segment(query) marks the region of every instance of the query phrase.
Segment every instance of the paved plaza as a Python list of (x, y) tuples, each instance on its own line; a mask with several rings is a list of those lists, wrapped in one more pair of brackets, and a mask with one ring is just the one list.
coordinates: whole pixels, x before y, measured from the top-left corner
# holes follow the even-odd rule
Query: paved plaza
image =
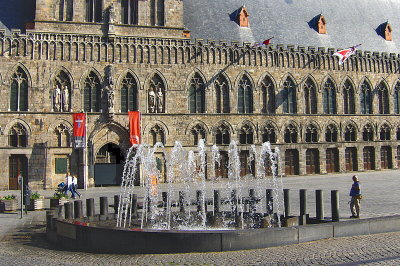
[[(45, 212), (41, 211), (31, 212), (19, 220), (19, 213), (11, 214), (0, 214), (0, 265), (281, 265), (356, 265), (360, 264), (377, 265), (400, 265), (400, 232), (344, 238), (328, 239), (295, 245), (253, 250), (230, 252), (153, 255), (132, 255), (94, 254), (59, 250), (45, 240), (44, 229)], [(362, 203), (362, 218), (400, 214), (398, 203), (400, 199), (399, 186), (400, 171), (365, 172), (358, 174), (361, 182), (364, 196)], [(315, 188), (325, 190), (326, 216), (330, 216), (330, 190), (340, 190), (340, 215), (342, 220), (347, 219), (350, 214), (348, 204), (349, 199), (348, 194), (351, 183), (351, 174), (292, 177), (283, 178), (283, 187), (291, 189), (291, 215), (298, 215), (298, 189), (308, 189), (308, 210), (311, 216), (315, 216), (314, 195)], [(119, 192), (119, 188), (113, 187), (106, 188), (93, 188), (82, 192), (84, 198), (95, 197), (97, 202), (100, 196), (109, 196), (112, 203), (111, 198)], [(0, 195), (15, 194), (19, 191), (1, 191)], [(39, 191), (45, 195), (50, 197), (53, 191)], [(139, 188), (137, 192), (140, 196), (144, 192)], [(224, 183), (220, 183), (213, 186), (222, 187)], [(246, 185), (251, 188), (251, 183)]]

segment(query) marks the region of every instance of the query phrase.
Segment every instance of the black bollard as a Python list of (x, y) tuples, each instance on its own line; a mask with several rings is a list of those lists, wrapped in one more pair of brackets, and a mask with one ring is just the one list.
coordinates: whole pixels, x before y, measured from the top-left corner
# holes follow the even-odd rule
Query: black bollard
[(307, 214), (307, 190), (305, 189), (301, 189), (300, 192), (300, 216)]
[(323, 190), (316, 190), (316, 219), (319, 220), (323, 220), (324, 218), (324, 211), (323, 194)]
[(284, 201), (285, 217), (291, 216), (290, 215), (290, 189), (284, 189)]
[(266, 189), (266, 210), (267, 214), (272, 214), (273, 212), (273, 190), (271, 189)]
[(218, 190), (214, 190), (214, 214), (218, 214), (220, 211), (220, 206), (221, 202), (220, 195), (220, 191)]
[(132, 204), (131, 209), (131, 217), (133, 218), (137, 218), (138, 216), (138, 209), (137, 196), (136, 194), (132, 194), (131, 199)]
[(196, 200), (197, 208), (197, 212), (203, 212), (203, 202), (202, 198), (203, 200), (203, 195), (201, 190), (197, 190), (196, 193)]
[(64, 202), (65, 214), (65, 219), (73, 219), (73, 203), (71, 202), (66, 202), (65, 204)]
[(58, 218), (62, 218), (63, 214), (64, 205), (57, 205), (56, 210), (56, 217)]
[(333, 222), (337, 222), (340, 220), (339, 217), (339, 197), (338, 190), (331, 190), (331, 202), (332, 220)]
[(47, 210), (46, 213), (46, 227), (49, 231), (51, 228), (51, 220), (54, 216), (54, 212), (49, 210)]
[(95, 216), (95, 211), (94, 200), (93, 198), (89, 198), (87, 199), (86, 200), (86, 213), (87, 217), (91, 217)]
[(114, 195), (114, 213), (117, 214), (118, 214), (119, 205), (120, 197), (119, 195)]
[(106, 197), (100, 197), (100, 215), (108, 215), (108, 198)]
[(183, 191), (179, 191), (179, 200), (180, 212), (184, 212), (183, 213), (185, 212), (185, 193)]
[(80, 200), (75, 200), (74, 203), (74, 217), (77, 218), (83, 218), (83, 208), (82, 201)]
[(167, 209), (168, 199), (168, 192), (162, 192), (162, 196), (163, 206), (165, 210)]

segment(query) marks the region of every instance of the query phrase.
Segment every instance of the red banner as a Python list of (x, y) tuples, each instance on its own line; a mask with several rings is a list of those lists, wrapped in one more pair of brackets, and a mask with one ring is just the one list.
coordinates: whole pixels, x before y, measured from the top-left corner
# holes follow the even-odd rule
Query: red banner
[(139, 111), (129, 111), (128, 113), (129, 117), (130, 137), (130, 142), (132, 145), (135, 144), (140, 144), (141, 135), (140, 130), (140, 125), (141, 115)]
[(81, 148), (85, 147), (86, 125), (86, 121), (85, 113), (77, 113), (73, 114), (73, 130), (74, 144), (75, 148)]

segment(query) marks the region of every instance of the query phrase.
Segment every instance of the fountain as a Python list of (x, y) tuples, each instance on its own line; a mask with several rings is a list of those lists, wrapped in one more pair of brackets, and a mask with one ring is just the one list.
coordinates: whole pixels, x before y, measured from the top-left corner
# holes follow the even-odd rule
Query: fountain
[[(268, 142), (264, 143), (259, 147), (252, 145), (247, 155), (247, 162), (241, 161), (238, 147), (234, 140), (230, 143), (228, 153), (227, 178), (222, 178), (216, 174), (221, 165), (220, 151), (216, 145), (210, 148), (211, 162), (207, 165), (207, 148), (201, 139), (196, 150), (185, 150), (178, 141), (169, 154), (160, 142), (153, 147), (146, 145), (133, 145), (129, 151), (123, 174), (116, 226), (120, 228), (137, 228), (151, 230), (224, 230), (249, 229), (271, 227), (280, 227), (280, 219), (283, 209), (282, 182), (278, 175), (279, 169), (278, 165), (279, 153), (278, 149), (272, 150)], [(135, 180), (140, 171), (142, 178), (142, 185), (145, 191), (141, 216), (132, 213), (134, 202), (136, 205)], [(162, 174), (157, 164), (157, 158), (154, 153), (160, 150), (164, 156), (166, 169), (166, 184), (161, 185), (160, 181)], [(243, 175), (243, 167), (248, 167), (249, 174)], [(210, 168), (211, 174), (207, 173)]]

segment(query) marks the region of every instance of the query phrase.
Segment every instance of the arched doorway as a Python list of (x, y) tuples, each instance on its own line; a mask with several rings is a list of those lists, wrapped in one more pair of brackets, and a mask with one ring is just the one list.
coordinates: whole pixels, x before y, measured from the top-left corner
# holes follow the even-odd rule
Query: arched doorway
[(96, 155), (94, 169), (94, 176), (95, 186), (105, 186), (120, 185), (122, 179), (124, 158), (123, 154), (119, 146), (113, 143), (107, 143), (99, 149)]
[(20, 189), (20, 185), (18, 182), (18, 176), (21, 174), (24, 178), (24, 183), (25, 185), (28, 181), (28, 160), (26, 156), (24, 155), (16, 155), (14, 154), (9, 156), (9, 190), (16, 190)]

